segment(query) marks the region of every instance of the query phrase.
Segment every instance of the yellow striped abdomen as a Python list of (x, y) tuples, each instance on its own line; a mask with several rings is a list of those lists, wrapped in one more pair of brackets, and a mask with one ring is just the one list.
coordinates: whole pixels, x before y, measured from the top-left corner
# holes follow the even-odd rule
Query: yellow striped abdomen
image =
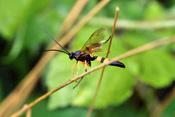
[(98, 62), (105, 63), (109, 61), (109, 59), (108, 58), (98, 57), (96, 59)]

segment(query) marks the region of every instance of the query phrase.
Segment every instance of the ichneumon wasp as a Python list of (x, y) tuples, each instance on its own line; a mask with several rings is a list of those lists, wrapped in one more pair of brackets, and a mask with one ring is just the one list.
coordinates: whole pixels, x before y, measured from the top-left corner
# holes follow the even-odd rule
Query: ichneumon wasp
[[(79, 67), (79, 63), (81, 63), (85, 69), (85, 73), (87, 70), (87, 66), (90, 67), (91, 67), (91, 61), (97, 60), (99, 62), (104, 63), (108, 61), (110, 61), (110, 59), (102, 57), (96, 56), (94, 56), (94, 53), (99, 53), (100, 55), (100, 49), (103, 44), (107, 43), (110, 39), (104, 40), (105, 36), (104, 33), (105, 29), (103, 28), (101, 28), (95, 31), (90, 37), (81, 49), (75, 52), (69, 52), (56, 41), (46, 30), (42, 27), (45, 32), (63, 49), (64, 50), (56, 50), (52, 49), (48, 50), (43, 50), (46, 51), (56, 51), (64, 53), (68, 55), (70, 59), (70, 60), (75, 59), (76, 61), (76, 62), (72, 67), (72, 73), (74, 78), (74, 74), (73, 70), (76, 66), (78, 63), (78, 71), (76, 75), (77, 76), (80, 70)], [(118, 61), (108, 65), (114, 66), (117, 66), (123, 68), (125, 68), (125, 65), (122, 63)], [(83, 76), (79, 81), (74, 88), (80, 83), (83, 78)]]

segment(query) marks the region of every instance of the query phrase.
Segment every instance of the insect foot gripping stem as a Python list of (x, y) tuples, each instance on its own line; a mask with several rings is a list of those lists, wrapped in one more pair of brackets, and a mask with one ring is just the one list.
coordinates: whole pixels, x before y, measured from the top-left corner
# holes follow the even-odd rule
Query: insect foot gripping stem
[(74, 90), (76, 88), (83, 78), (83, 76), (79, 81), (73, 88)]

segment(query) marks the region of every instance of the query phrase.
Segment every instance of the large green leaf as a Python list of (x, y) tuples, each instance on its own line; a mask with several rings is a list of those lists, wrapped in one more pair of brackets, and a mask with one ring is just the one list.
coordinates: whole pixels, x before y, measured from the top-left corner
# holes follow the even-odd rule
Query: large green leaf
[(169, 85), (174, 80), (175, 72), (174, 74), (175, 65), (175, 61), (166, 51), (159, 49), (160, 50), (154, 49), (156, 50), (151, 50), (148, 52), (146, 52), (137, 56), (138, 57), (138, 61), (140, 64), (140, 71), (138, 75), (142, 81), (151, 85), (155, 87), (163, 87)]
[[(135, 74), (138, 78), (144, 82), (150, 85), (158, 88), (159, 87), (163, 87), (169, 85), (174, 79), (175, 73), (173, 72), (175, 68), (175, 61), (172, 56), (171, 53), (166, 50), (166, 48), (157, 48), (152, 50), (148, 50), (148, 52), (145, 52), (135, 56), (132, 57), (134, 57), (139, 68), (139, 72)], [(125, 35), (126, 46), (127, 44), (129, 48), (130, 47), (135, 48), (137, 47), (148, 43), (151, 41), (154, 41), (154, 37), (155, 38), (166, 35), (172, 31), (167, 31), (162, 33), (160, 32), (153, 32), (155, 33), (149, 32), (143, 32), (145, 33), (141, 35), (140, 33), (136, 32), (132, 32)]]

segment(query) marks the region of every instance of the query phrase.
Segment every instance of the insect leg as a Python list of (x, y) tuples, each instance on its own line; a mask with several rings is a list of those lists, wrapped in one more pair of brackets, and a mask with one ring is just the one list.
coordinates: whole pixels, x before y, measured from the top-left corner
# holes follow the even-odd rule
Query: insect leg
[(103, 44), (107, 43), (111, 38), (111, 36), (109, 36), (108, 40), (106, 40)]
[(87, 72), (87, 61), (85, 61), (85, 72)]
[(79, 60), (78, 62), (78, 69), (77, 73), (75, 77), (77, 76), (80, 70), (79, 65)]
[(73, 77), (74, 79), (74, 74), (73, 69), (76, 67), (77, 63), (77, 61), (72, 67), (72, 71)]
[[(79, 81), (73, 88), (73, 89), (77, 87), (82, 80), (84, 78), (82, 77)], [(87, 63), (86, 65), (87, 62), (85, 60), (85, 67), (84, 65), (85, 69), (85, 72), (87, 72)], [(79, 62), (78, 61), (78, 63), (79, 63)]]
[(73, 89), (76, 88), (83, 78), (83, 76), (79, 81), (73, 88)]

